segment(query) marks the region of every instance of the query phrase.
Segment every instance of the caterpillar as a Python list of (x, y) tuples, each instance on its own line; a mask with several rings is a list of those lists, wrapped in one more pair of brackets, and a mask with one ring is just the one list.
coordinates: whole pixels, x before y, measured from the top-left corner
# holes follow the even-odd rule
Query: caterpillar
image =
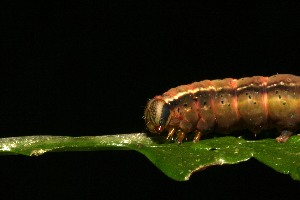
[(148, 102), (144, 113), (144, 117), (147, 129), (152, 133), (159, 134), (164, 131), (168, 131), (166, 139), (168, 140), (177, 134), (177, 142), (180, 143), (186, 138), (187, 133), (194, 132), (194, 142), (198, 142), (203, 135), (213, 132), (223, 133), (227, 134), (235, 130), (247, 129), (256, 134), (267, 129), (276, 128), (282, 133), (275, 139), (279, 142), (286, 142), (289, 137), (300, 127), (300, 77), (289, 74), (279, 74), (268, 77), (260, 76), (247, 77), (239, 79), (228, 78), (213, 80), (206, 80), (186, 85), (182, 85), (171, 89), (161, 95), (156, 96)]

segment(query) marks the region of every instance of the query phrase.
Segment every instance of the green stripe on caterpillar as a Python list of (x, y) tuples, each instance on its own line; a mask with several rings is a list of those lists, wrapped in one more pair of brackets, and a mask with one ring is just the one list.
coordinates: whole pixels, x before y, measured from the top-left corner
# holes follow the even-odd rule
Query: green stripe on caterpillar
[(267, 129), (276, 128), (281, 131), (281, 135), (275, 139), (279, 142), (285, 142), (291, 135), (295, 131), (300, 128), (300, 77), (289, 74), (279, 74), (270, 77), (256, 76), (238, 79), (228, 78), (220, 80), (206, 80), (176, 87), (171, 89), (163, 94), (155, 97), (148, 102), (144, 113), (144, 117), (147, 128), (150, 132), (159, 134), (164, 131), (168, 131), (167, 139), (172, 138), (176, 133), (178, 144), (182, 142), (187, 133), (194, 132), (194, 142), (198, 142), (202, 135), (212, 132), (229, 133), (235, 130), (248, 129), (256, 134)]

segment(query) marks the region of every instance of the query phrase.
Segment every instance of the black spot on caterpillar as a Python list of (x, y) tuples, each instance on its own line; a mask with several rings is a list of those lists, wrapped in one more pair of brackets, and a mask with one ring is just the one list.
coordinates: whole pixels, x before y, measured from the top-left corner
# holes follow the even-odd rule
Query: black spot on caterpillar
[(144, 112), (144, 116), (147, 128), (152, 133), (160, 133), (167, 129), (168, 132), (167, 139), (172, 137), (176, 132), (179, 144), (186, 137), (186, 133), (195, 132), (194, 142), (198, 142), (202, 135), (212, 132), (228, 133), (235, 130), (248, 129), (256, 134), (267, 129), (276, 128), (281, 131), (281, 135), (275, 139), (279, 142), (285, 142), (291, 135), (295, 131), (300, 128), (300, 77), (289, 74), (279, 74), (270, 77), (256, 76), (238, 79), (228, 78), (220, 80), (206, 80), (176, 87), (171, 89), (163, 94), (155, 97), (149, 101)]

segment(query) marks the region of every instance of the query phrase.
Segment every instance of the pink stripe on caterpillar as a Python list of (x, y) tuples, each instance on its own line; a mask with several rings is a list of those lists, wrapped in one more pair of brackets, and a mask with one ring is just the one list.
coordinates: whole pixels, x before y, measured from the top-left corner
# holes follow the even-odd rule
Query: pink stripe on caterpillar
[(268, 98), (266, 89), (268, 80), (268, 77), (262, 77), (262, 82), (261, 80), (262, 84), (263, 91), (262, 98), (263, 105), (265, 116), (265, 118), (268, 119), (268, 106), (267, 101), (268, 103)]
[(237, 79), (233, 79), (232, 82), (234, 84), (232, 84), (234, 91), (234, 95), (232, 103), (233, 107), (234, 110), (238, 119), (240, 119), (240, 115), (238, 109), (237, 96), (236, 92), (237, 86)]

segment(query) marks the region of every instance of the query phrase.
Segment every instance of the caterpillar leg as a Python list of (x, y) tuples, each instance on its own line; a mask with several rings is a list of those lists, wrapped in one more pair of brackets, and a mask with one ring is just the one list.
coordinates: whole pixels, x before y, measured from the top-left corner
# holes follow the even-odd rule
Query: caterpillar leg
[(170, 138), (172, 138), (177, 129), (173, 127), (173, 128), (170, 129), (166, 138), (166, 140), (170, 140)]
[(185, 139), (185, 134), (186, 136), (185, 132), (184, 132), (181, 130), (177, 130), (177, 129), (173, 127), (174, 128), (170, 128), (168, 134), (166, 138), (166, 140), (169, 140), (174, 136), (175, 132), (177, 136), (176, 140), (177, 138), (177, 143), (180, 144), (181, 144), (184, 139)]
[(196, 129), (195, 134), (193, 141), (195, 143), (199, 142), (200, 139), (202, 135), (202, 131), (201, 133), (198, 129), (197, 131)]
[(280, 137), (279, 135), (276, 139), (276, 141), (280, 143), (284, 143), (290, 138), (293, 133), (293, 132), (285, 130), (281, 132)]
[(181, 144), (183, 140), (185, 137), (185, 132), (184, 132), (180, 130), (177, 132), (177, 143), (180, 144)]

